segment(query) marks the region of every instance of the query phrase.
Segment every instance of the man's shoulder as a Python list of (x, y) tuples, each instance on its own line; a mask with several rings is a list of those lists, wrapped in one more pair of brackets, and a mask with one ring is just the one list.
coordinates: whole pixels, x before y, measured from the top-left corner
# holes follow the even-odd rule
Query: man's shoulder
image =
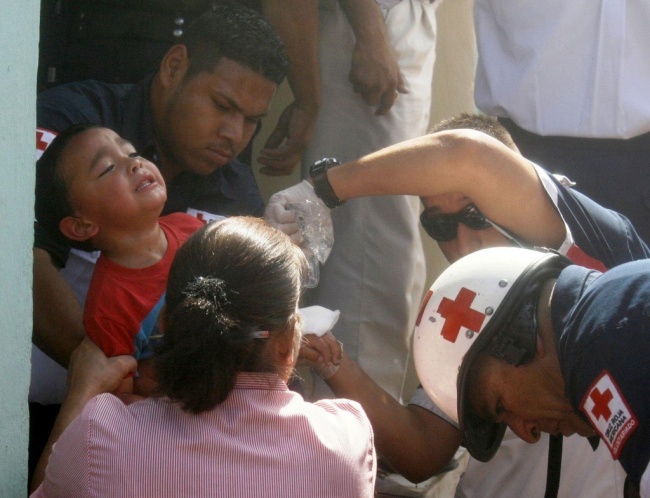
[(558, 192), (557, 207), (566, 223), (577, 245), (591, 256), (599, 260), (608, 268), (630, 261), (650, 257), (650, 250), (645, 243), (639, 236), (629, 220), (624, 216), (617, 212), (602, 206), (579, 191), (579, 186), (567, 185), (550, 175), (555, 183)]
[(57, 86), (42, 92), (37, 96), (37, 122), (39, 127), (43, 127), (55, 132), (60, 132), (72, 124), (84, 123), (89, 124), (101, 124), (109, 127), (116, 128), (120, 122), (123, 111), (134, 86), (130, 84), (113, 84), (92, 80), (87, 80)]

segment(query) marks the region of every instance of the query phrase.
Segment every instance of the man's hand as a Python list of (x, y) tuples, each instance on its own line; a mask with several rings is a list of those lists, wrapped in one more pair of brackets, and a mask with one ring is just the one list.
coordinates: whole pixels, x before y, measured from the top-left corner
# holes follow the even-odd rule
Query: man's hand
[(376, 115), (382, 115), (388, 112), (398, 97), (399, 93), (409, 93), (400, 70), (396, 54), (391, 45), (381, 8), (375, 0), (338, 0), (354, 32), (356, 41), (352, 57), (352, 63), (349, 75), (349, 79), (355, 92), (359, 93), (365, 103), (371, 106), (377, 106)]
[(371, 106), (377, 106), (376, 115), (386, 114), (397, 99), (399, 94), (408, 92), (398, 65), (397, 58), (392, 48), (389, 44), (370, 45), (357, 42), (353, 53), (352, 62), (349, 78), (355, 92), (360, 94), (364, 101)]
[(311, 111), (301, 107), (294, 101), (282, 113), (275, 128), (272, 132), (260, 154), (258, 161), (265, 166), (259, 172), (269, 176), (281, 176), (291, 174), (299, 163), (301, 158), (311, 139), (317, 116), (318, 110)]

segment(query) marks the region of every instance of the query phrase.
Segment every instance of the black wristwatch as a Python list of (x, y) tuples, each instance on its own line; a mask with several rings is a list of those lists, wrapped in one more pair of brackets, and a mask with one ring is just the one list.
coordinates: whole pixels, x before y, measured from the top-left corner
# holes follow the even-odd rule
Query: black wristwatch
[(315, 193), (324, 203), (328, 208), (332, 209), (341, 205), (346, 202), (338, 198), (338, 197), (333, 190), (327, 176), (327, 172), (331, 167), (342, 164), (337, 159), (333, 158), (323, 158), (312, 165), (309, 170), (310, 176), (312, 179)]

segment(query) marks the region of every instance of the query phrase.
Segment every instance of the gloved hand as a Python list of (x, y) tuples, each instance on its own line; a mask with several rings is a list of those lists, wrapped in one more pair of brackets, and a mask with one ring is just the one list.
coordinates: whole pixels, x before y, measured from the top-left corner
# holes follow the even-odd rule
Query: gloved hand
[(308, 201), (321, 205), (325, 211), (329, 214), (329, 210), (315, 193), (313, 187), (307, 180), (303, 181), (293, 186), (272, 195), (268, 202), (265, 210), (264, 217), (269, 223), (272, 226), (287, 234), (295, 245), (300, 245), (303, 241), (303, 237), (298, 225), (295, 212), (289, 209), (289, 205), (293, 203), (301, 203)]

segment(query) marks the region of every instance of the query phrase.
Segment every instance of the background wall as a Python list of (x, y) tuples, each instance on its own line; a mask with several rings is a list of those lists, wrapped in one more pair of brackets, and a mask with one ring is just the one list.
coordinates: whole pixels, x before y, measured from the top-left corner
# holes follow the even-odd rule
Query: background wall
[[(431, 120), (432, 124), (462, 112), (474, 112), (473, 85), (476, 61), (476, 51), (472, 16), (473, 0), (446, 0), (437, 9), (438, 40), (436, 47), (437, 57), (434, 74)], [(268, 116), (264, 119), (262, 131), (255, 140), (254, 158), (258, 157), (258, 153), (276, 123), (280, 113), (292, 100), (291, 92), (286, 82), (279, 89)], [(427, 288), (448, 264), (438, 249), (437, 244), (423, 233), (423, 244), (427, 262)], [(293, 175), (285, 177), (268, 177), (257, 174), (257, 178), (265, 200), (274, 193), (300, 181), (299, 173), (295, 171)], [(414, 389), (417, 385), (417, 379), (411, 363), (408, 389)], [(254, 165), (254, 169), (259, 169), (259, 165)]]
[(3, 57), (0, 66), (0, 218), (0, 321), (0, 369), (3, 378), (0, 384), (0, 497), (25, 497), (27, 488), (28, 408), (27, 399), (30, 371), (30, 350), (32, 315), (31, 283), (33, 224), (35, 98), (38, 49), (39, 4), (37, 0), (24, 0), (19, 2), (3, 2), (0, 20), (0, 44), (3, 48)]

